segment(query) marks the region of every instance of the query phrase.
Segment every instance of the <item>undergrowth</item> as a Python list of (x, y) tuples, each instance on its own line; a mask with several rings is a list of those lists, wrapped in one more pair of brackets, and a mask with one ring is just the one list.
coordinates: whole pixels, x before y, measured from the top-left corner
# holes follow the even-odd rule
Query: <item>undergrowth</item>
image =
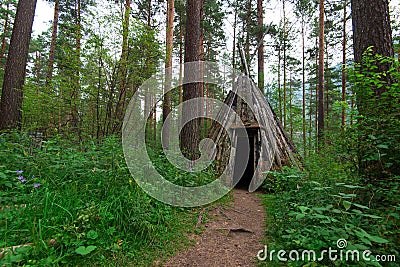
[[(60, 265), (83, 266), (144, 266), (153, 265), (155, 260), (164, 258), (190, 242), (184, 234), (191, 231), (196, 223), (198, 210), (194, 209), (175, 208), (154, 200), (141, 190), (130, 176), (123, 156), (121, 142), (115, 137), (110, 137), (99, 143), (93, 141), (75, 145), (59, 136), (37, 144), (26, 134), (13, 133), (0, 135), (0, 249), (21, 246), (13, 252), (0, 255), (0, 266), (55, 266)], [(171, 175), (170, 166), (165, 166), (165, 171)], [(157, 161), (158, 167), (162, 168), (163, 161)], [(202, 174), (205, 181), (207, 174)]]
[[(305, 171), (287, 168), (278, 173), (271, 173), (272, 179), (267, 180), (264, 186), (270, 193), (265, 195), (264, 202), (268, 216), (266, 241), (267, 249), (266, 260), (260, 261), (260, 265), (271, 266), (395, 266), (400, 259), (400, 255), (398, 250), (400, 237), (399, 223), (400, 205), (399, 177), (386, 181), (386, 187), (380, 187), (363, 184), (355, 173), (352, 161), (348, 158), (344, 159), (339, 147), (327, 147), (322, 151), (305, 159)], [(367, 257), (370, 261), (364, 260), (362, 252), (370, 250), (372, 255)], [(337, 252), (332, 252), (332, 258), (328, 254), (320, 255), (323, 250), (329, 251), (329, 247)], [(360, 260), (357, 260), (357, 254), (351, 255), (354, 250), (360, 251)], [(380, 261), (377, 255), (382, 255), (386, 256), (386, 262)], [(316, 251), (316, 256), (307, 256), (310, 250)], [(283, 250), (287, 253), (282, 255), (278, 258), (278, 250)], [(274, 249), (272, 259), (269, 257)], [(291, 255), (290, 250), (296, 250), (298, 254), (293, 251)], [(340, 249), (344, 253), (340, 257)]]

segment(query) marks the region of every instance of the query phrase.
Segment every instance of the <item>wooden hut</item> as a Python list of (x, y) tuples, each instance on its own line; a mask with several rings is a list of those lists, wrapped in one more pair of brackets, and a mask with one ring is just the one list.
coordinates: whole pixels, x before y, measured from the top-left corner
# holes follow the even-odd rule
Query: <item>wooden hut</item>
[[(209, 138), (213, 140), (216, 145), (215, 153), (216, 167), (218, 174), (224, 173), (225, 183), (229, 186), (233, 186), (239, 184), (243, 184), (248, 187), (250, 192), (256, 190), (263, 182), (267, 172), (271, 170), (275, 171), (279, 170), (284, 166), (298, 166), (299, 162), (296, 155), (297, 151), (291, 140), (289, 138), (267, 100), (250, 78), (243, 76), (238, 79), (232, 91), (230, 91), (225, 100), (225, 107), (222, 107), (216, 117), (220, 124), (214, 121), (209, 132)], [(236, 112), (229, 112), (228, 108)]]

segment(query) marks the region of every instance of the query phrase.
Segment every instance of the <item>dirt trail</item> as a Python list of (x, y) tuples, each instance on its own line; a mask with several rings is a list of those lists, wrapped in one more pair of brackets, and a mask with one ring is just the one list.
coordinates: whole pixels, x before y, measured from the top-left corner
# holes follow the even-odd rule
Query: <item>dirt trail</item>
[(187, 250), (168, 260), (163, 266), (202, 266), (206, 267), (211, 266), (255, 266), (255, 259), (258, 251), (263, 248), (262, 240), (264, 236), (265, 213), (259, 197), (256, 193), (252, 193), (242, 190), (237, 189), (233, 191), (234, 197), (234, 201), (230, 207), (223, 207), (218, 206), (209, 210), (210, 218), (208, 222), (203, 224), (204, 230), (202, 235), (196, 238), (196, 244)]

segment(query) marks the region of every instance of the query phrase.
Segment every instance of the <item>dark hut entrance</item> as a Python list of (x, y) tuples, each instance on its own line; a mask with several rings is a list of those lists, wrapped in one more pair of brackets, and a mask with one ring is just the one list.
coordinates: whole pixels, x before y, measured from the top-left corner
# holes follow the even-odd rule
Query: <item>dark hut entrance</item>
[(235, 184), (237, 181), (236, 188), (248, 189), (256, 169), (257, 159), (256, 151), (258, 151), (257, 146), (257, 140), (259, 140), (259, 132), (258, 127), (246, 127), (247, 136), (242, 136), (237, 133), (236, 150), (236, 157), (234, 169), (233, 180)]
[[(214, 166), (218, 174), (225, 173), (225, 183), (229, 186), (236, 184), (236, 187), (242, 187), (247, 188), (251, 192), (255, 190), (261, 185), (265, 178), (267, 172), (271, 170), (278, 171), (284, 166), (299, 166), (296, 155), (297, 151), (287, 135), (273, 110), (260, 91), (250, 79), (242, 78), (237, 81), (234, 88), (229, 93), (225, 100), (226, 108), (221, 108), (218, 112), (216, 121), (224, 121), (223, 126), (219, 123), (214, 122), (209, 133), (209, 138), (215, 141), (217, 147), (215, 158), (217, 164)], [(227, 108), (231, 108), (238, 116), (233, 116), (233, 113)], [(234, 162), (229, 161), (235, 155)]]

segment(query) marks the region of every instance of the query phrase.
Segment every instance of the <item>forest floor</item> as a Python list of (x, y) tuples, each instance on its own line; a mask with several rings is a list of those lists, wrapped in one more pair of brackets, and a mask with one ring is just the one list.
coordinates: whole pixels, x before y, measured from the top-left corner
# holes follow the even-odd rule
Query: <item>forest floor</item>
[(193, 246), (171, 258), (166, 261), (162, 266), (255, 266), (257, 252), (263, 248), (262, 240), (265, 238), (265, 212), (262, 205), (262, 201), (258, 193), (253, 193), (240, 189), (235, 189), (233, 192), (234, 201), (228, 206), (223, 207), (219, 205), (211, 207), (208, 213), (209, 219), (204, 221), (203, 213), (200, 214), (197, 227), (203, 227), (202, 235), (193, 237), (195, 241)]

